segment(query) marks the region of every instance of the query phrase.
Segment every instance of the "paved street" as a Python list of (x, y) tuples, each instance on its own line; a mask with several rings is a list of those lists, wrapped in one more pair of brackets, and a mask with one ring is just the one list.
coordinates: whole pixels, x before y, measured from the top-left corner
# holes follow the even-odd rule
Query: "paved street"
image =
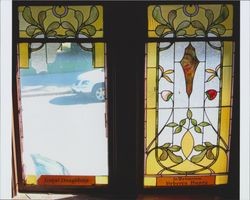
[(91, 98), (68, 93), (68, 94), (32, 96), (22, 97), (22, 106), (24, 137), (24, 161), (26, 174), (30, 175), (35, 174), (33, 162), (31, 158), (31, 154), (39, 154), (42, 156), (61, 163), (68, 170), (71, 175), (103, 175), (107, 174), (107, 144), (106, 131), (104, 127), (104, 118), (105, 104), (93, 102)]

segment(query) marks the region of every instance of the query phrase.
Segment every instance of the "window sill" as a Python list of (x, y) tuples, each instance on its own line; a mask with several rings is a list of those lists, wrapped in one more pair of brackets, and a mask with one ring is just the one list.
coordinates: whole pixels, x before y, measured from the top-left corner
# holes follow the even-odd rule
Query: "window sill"
[[(20, 199), (24, 200), (27, 199), (31, 199), (36, 200), (34, 199), (45, 200), (49, 199), (52, 200), (59, 200), (57, 199), (66, 200), (80, 200), (84, 199), (93, 200), (109, 200), (114, 199), (119, 200), (117, 199), (124, 200), (129, 200), (132, 198), (124, 198), (118, 197), (120, 198), (110, 196), (110, 197), (103, 197), (95, 195), (74, 194), (56, 194), (48, 193), (50, 194), (42, 193), (19, 193), (12, 199)], [(140, 195), (135, 199), (140, 200), (174, 200), (172, 199), (179, 200), (229, 200), (235, 200), (235, 198), (224, 198), (219, 196), (213, 195), (204, 194), (202, 195), (166, 195), (148, 195), (144, 194), (146, 195)]]

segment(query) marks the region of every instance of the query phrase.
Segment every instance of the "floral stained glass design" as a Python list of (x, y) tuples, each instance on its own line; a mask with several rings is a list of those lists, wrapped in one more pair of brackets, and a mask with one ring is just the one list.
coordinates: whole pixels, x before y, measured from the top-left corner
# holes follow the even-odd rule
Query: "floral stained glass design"
[[(228, 179), (228, 168), (230, 148), (232, 100), (233, 68), (234, 42), (230, 41), (186, 41), (180, 42), (153, 42), (147, 43), (146, 54), (145, 93), (145, 160), (144, 183), (144, 187), (155, 186), (177, 186), (200, 185), (215, 185), (226, 184)], [(211, 5), (206, 10), (200, 9), (206, 5), (200, 6), (193, 6), (193, 14), (183, 12), (190, 7), (184, 6), (177, 6), (175, 10), (170, 10), (168, 6), (149, 6), (149, 17), (157, 18), (162, 18), (166, 15), (171, 22), (175, 20), (182, 20), (181, 24), (186, 23), (190, 25), (196, 21), (191, 18), (197, 15), (203, 10), (204, 17), (200, 17), (200, 22), (210, 19), (211, 23), (218, 18), (225, 12), (221, 18), (225, 20), (232, 15), (230, 6), (226, 5)], [(185, 17), (177, 17), (179, 12), (185, 13)], [(176, 31), (172, 29), (174, 36), (178, 37), (181, 35), (175, 35)], [(159, 26), (155, 31), (159, 33)], [(189, 37), (185, 33), (182, 37)], [(185, 21), (187, 16), (190, 21)], [(213, 19), (207, 16), (214, 16)], [(224, 30), (228, 30), (227, 25)], [(162, 37), (168, 37), (168, 34)]]
[(232, 5), (169, 5), (165, 5), (161, 6), (149, 6), (148, 11), (148, 37), (157, 37), (161, 38), (168, 37), (203, 37), (207, 36), (212, 37), (232, 36), (233, 22), (233, 9)]
[(21, 6), (18, 8), (19, 16), (19, 37), (24, 38), (99, 38), (103, 37), (103, 11), (101, 6)]

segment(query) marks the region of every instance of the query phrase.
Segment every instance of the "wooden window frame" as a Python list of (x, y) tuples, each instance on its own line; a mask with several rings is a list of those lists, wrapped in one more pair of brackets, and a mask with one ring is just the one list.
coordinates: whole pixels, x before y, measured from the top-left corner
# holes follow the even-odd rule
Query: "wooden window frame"
[[(238, 197), (239, 193), (239, 100), (239, 34), (239, 2), (225, 1), (218, 2), (219, 4), (225, 3), (234, 5), (234, 31), (233, 36), (229, 39), (235, 41), (234, 78), (234, 86), (232, 133), (230, 160), (229, 181), (227, 185), (217, 186), (199, 186), (159, 188), (143, 188), (144, 166), (144, 87), (145, 57), (145, 43), (152, 41), (156, 41), (159, 39), (149, 39), (147, 36), (147, 8), (149, 5), (162, 4), (197, 4), (195, 1), (182, 1), (178, 2), (170, 1), (132, 1), (128, 2), (104, 1), (13, 1), (13, 73), (12, 77), (13, 83), (13, 89), (14, 136), (15, 148), (16, 162), (17, 166), (16, 171), (19, 192), (39, 192), (72, 193), (107, 194), (131, 197), (135, 197), (139, 194), (201, 194), (234, 197)], [(108, 117), (108, 126), (109, 184), (104, 187), (84, 188), (86, 187), (57, 187), (25, 186), (22, 182), (22, 175), (21, 146), (20, 142), (22, 135), (19, 128), (19, 121), (18, 116), (20, 112), (18, 105), (18, 91), (16, 75), (17, 69), (17, 58), (16, 46), (18, 42), (35, 42), (39, 40), (35, 39), (18, 39), (18, 24), (17, 7), (21, 5), (45, 5), (102, 5), (104, 12), (104, 39), (87, 39), (83, 41), (89, 42), (93, 41), (104, 42), (107, 44), (107, 66), (108, 86), (107, 91), (108, 103), (107, 107)], [(60, 39), (60, 42), (76, 42), (80, 40), (74, 39)], [(216, 4), (217, 2), (207, 1), (199, 2), (199, 4)], [(57, 42), (53, 39), (38, 39), (44, 42)], [(182, 41), (187, 39), (173, 38), (172, 41)], [(206, 40), (206, 38), (202, 38), (197, 40)]]

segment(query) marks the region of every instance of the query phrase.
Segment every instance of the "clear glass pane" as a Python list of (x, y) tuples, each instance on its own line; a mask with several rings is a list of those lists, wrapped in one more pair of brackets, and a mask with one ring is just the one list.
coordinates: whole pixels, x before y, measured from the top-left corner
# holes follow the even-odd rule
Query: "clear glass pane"
[[(79, 186), (101, 184), (107, 184), (108, 164), (107, 136), (105, 122), (106, 108), (105, 81), (105, 65), (96, 68), (93, 63), (94, 57), (99, 56), (104, 59), (104, 51), (97, 53), (93, 57), (95, 43), (84, 44), (68, 43), (47, 43), (43, 44), (33, 43), (28, 46), (29, 58), (28, 67), (20, 69), (21, 98), (22, 113), (23, 145), (23, 161), (25, 180), (27, 184), (49, 185), (77, 185)], [(19, 51), (19, 59), (23, 52)]]
[[(146, 89), (145, 100), (145, 165), (144, 186), (175, 186), (198, 185), (213, 185), (226, 184), (227, 182), (230, 145), (230, 136), (232, 101), (232, 81), (233, 42), (176, 42), (174, 43), (149, 43), (150, 48), (147, 48), (147, 59), (145, 78), (145, 85)], [(157, 63), (155, 66), (149, 63)]]

